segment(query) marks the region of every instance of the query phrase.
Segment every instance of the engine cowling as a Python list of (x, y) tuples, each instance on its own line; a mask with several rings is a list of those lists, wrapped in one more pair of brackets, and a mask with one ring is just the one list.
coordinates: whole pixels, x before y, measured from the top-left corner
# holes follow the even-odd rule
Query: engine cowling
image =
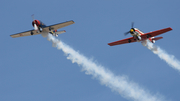
[(34, 20), (33, 22), (32, 20), (32, 24), (33, 28), (35, 23), (37, 27), (39, 27), (41, 23), (39, 20)]

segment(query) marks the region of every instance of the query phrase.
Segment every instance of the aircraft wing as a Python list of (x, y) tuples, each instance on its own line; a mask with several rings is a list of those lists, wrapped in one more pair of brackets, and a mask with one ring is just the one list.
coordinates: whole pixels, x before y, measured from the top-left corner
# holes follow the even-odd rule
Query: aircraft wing
[(145, 39), (149, 37), (153, 37), (167, 32), (172, 30), (172, 28), (170, 26), (169, 28), (165, 28), (160, 30), (155, 31), (143, 34), (142, 36), (141, 34), (141, 38)]
[(15, 34), (11, 35), (9, 35), (13, 38), (21, 37), (26, 36), (31, 36), (31, 34), (35, 35), (40, 34), (42, 33), (37, 33), (37, 31), (35, 30), (30, 30), (28, 31), (27, 31)]
[(121, 40), (109, 43), (107, 44), (111, 46), (117, 45), (129, 43), (136, 42), (136, 41), (133, 37), (129, 37), (131, 38), (128, 38)]
[(75, 23), (75, 22), (71, 20), (72, 21), (69, 21), (65, 22), (52, 25), (48, 26), (42, 29), (47, 31), (52, 30), (56, 30), (67, 26)]

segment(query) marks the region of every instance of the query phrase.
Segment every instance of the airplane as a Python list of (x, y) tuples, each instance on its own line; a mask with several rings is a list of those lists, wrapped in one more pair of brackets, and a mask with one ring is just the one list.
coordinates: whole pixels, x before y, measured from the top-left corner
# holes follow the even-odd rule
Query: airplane
[(43, 22), (39, 20), (35, 20), (32, 14), (33, 19), (32, 24), (32, 25), (34, 28), (35, 29), (31, 30), (15, 34), (11, 35), (9, 35), (13, 38), (21, 37), (26, 36), (36, 35), (40, 34), (44, 37), (46, 37), (48, 34), (49, 33), (53, 35), (54, 36), (58, 37), (58, 34), (61, 34), (66, 32), (65, 30), (61, 31), (57, 31), (57, 29), (59, 29), (65, 27), (69, 25), (74, 24), (74, 21), (73, 20), (64, 22), (63, 23), (53, 24), (55, 25), (46, 26)]
[(107, 44), (111, 46), (124, 44), (129, 43), (137, 42), (141, 42), (143, 46), (146, 46), (147, 44), (148, 39), (150, 42), (155, 43), (155, 41), (156, 41), (163, 38), (164, 37), (155, 37), (157, 38), (153, 37), (167, 32), (172, 30), (172, 28), (170, 27), (159, 30), (146, 33), (144, 33), (137, 28), (134, 28), (133, 25), (134, 27), (134, 23), (132, 23), (132, 28), (128, 32), (124, 33), (126, 35), (130, 33), (133, 37), (128, 38), (121, 40), (109, 43)]

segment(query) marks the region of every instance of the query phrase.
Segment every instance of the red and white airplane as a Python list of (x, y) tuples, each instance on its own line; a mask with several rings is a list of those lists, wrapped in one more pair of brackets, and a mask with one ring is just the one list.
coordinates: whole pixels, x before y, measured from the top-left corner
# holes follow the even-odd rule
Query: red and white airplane
[(47, 26), (42, 22), (38, 20), (34, 20), (34, 17), (33, 20), (32, 24), (34, 28), (35, 29), (31, 30), (15, 34), (11, 35), (9, 35), (13, 38), (21, 37), (25, 36), (29, 36), (33, 35), (42, 34), (43, 37), (46, 37), (48, 34), (49, 33), (53, 35), (54, 36), (58, 37), (58, 34), (61, 34), (66, 32), (65, 30), (61, 31), (57, 31), (57, 29), (59, 29), (65, 27), (69, 25), (74, 24), (74, 21), (69, 21), (65, 22), (52, 25), (48, 26)]
[(109, 43), (107, 44), (111, 46), (124, 44), (128, 43), (137, 42), (141, 42), (145, 47), (147, 44), (148, 39), (150, 42), (155, 43), (155, 41), (164, 38), (162, 37), (155, 37), (157, 38), (153, 37), (156, 36), (172, 30), (172, 28), (168, 27), (170, 28), (166, 28), (159, 30), (155, 31), (146, 33), (144, 33), (138, 29), (137, 28), (133, 28), (134, 23), (132, 23), (132, 29), (131, 27), (130, 31), (126, 32), (125, 35), (126, 35), (130, 33), (133, 37), (128, 38), (121, 40)]

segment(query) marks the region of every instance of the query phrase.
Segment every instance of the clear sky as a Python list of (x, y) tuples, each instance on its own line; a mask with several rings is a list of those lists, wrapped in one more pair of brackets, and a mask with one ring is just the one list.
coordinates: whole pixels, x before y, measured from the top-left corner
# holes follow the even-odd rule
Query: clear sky
[(138, 0), (134, 1), (130, 0), (92, 0), (88, 1), (82, 0), (33, 0), (29, 1), (19, 0), (1, 0), (0, 7), (1, 16), (0, 23), (1, 21), (0, 60), (0, 101), (93, 101), (129, 101), (129, 99), (124, 98), (116, 92), (105, 86), (101, 85), (99, 81), (81, 71), (81, 67), (69, 61), (62, 51), (52, 47), (52, 43), (48, 41), (40, 35), (17, 38), (11, 38), (10, 35), (20, 32), (33, 29), (31, 15), (35, 13), (35, 19), (43, 21), (46, 25), (50, 25), (70, 20), (74, 20), (75, 24), (61, 29), (66, 31), (66, 33), (60, 34), (58, 38), (78, 51), (87, 57), (102, 65), (112, 71), (116, 76), (120, 76), (124, 75), (128, 77), (130, 81), (137, 83), (140, 87), (147, 90), (153, 95), (160, 94), (167, 100), (176, 101), (180, 100), (179, 93), (180, 95), (180, 73), (158, 57), (140, 43), (133, 43), (110, 47), (107, 43), (130, 37), (130, 35), (126, 36), (123, 33), (130, 30), (132, 22), (136, 23), (134, 27), (138, 28), (144, 32), (152, 31), (168, 27), (172, 27), (173, 30), (160, 36), (164, 37), (163, 39), (156, 42), (155, 45), (159, 46), (168, 53), (173, 55), (180, 60), (179, 34), (180, 14), (179, 0)]

